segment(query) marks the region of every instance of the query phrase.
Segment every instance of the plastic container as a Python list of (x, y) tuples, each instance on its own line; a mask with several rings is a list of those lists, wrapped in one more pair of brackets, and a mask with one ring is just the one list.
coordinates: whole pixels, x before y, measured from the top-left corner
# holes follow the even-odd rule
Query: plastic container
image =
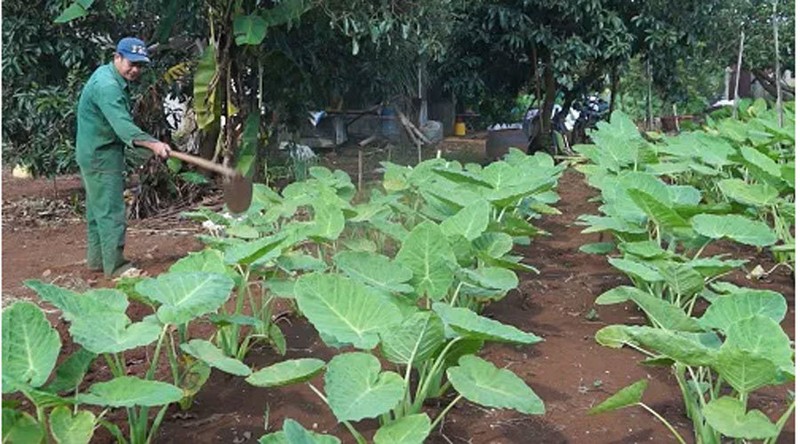
[(443, 139), (443, 126), (441, 122), (432, 120), (428, 120), (427, 122), (420, 127), (420, 129), (423, 134), (431, 143), (437, 143)]
[(401, 129), (398, 120), (396, 110), (392, 107), (384, 107), (381, 111), (381, 132), (387, 139), (394, 140), (398, 139), (401, 135)]
[(485, 145), (486, 157), (488, 161), (494, 161), (499, 159), (509, 152), (509, 147), (514, 147), (526, 152), (528, 151), (528, 138), (522, 128), (513, 128), (511, 129), (500, 129), (488, 131)]
[(466, 126), (465, 122), (456, 122), (454, 128), (454, 135), (457, 136), (465, 136), (466, 134)]

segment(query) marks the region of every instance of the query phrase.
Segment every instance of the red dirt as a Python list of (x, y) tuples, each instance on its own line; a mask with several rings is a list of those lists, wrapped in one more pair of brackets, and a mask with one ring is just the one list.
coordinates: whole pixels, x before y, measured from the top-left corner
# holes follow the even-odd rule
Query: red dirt
[[(612, 269), (603, 256), (586, 255), (576, 250), (580, 245), (597, 241), (597, 235), (583, 236), (573, 220), (580, 214), (594, 212), (595, 204), (587, 202), (594, 192), (584, 184), (582, 176), (571, 170), (563, 176), (559, 188), (561, 215), (546, 217), (536, 224), (553, 235), (533, 240), (531, 246), (518, 250), (541, 274), (521, 274), (519, 289), (486, 309), (484, 315), (535, 333), (546, 341), (524, 347), (490, 344), (480, 353), (482, 357), (511, 370), (524, 379), (544, 401), (548, 413), (538, 417), (480, 407), (462, 400), (448, 415), (442, 428), (431, 433), (427, 443), (600, 443), (675, 442), (664, 426), (640, 407), (596, 416), (587, 416), (587, 410), (621, 388), (645, 377), (650, 383), (643, 400), (670, 421), (690, 443), (692, 426), (683, 414), (682, 402), (676, 383), (667, 369), (640, 366), (641, 355), (629, 349), (613, 350), (596, 345), (593, 334), (603, 326), (615, 323), (641, 323), (645, 319), (631, 306), (593, 306), (595, 296), (627, 280)], [(269, 407), (269, 431), (280, 429), (285, 418), (293, 418), (311, 430), (338, 435), (345, 443), (354, 442), (345, 428), (338, 425), (330, 411), (305, 384), (281, 389), (261, 389), (215, 370), (186, 414), (171, 407), (159, 434), (158, 443), (254, 443), (264, 433), (265, 409)], [(54, 223), (34, 224), (19, 214), (21, 202), (39, 197), (52, 198), (52, 182), (11, 179), (3, 174), (3, 306), (16, 299), (35, 299), (34, 293), (21, 285), (24, 279), (39, 278), (80, 289), (114, 285), (100, 274), (84, 270), (85, 226), (75, 214)], [(196, 224), (172, 219), (132, 222), (128, 237), (128, 256), (151, 275), (158, 274), (187, 252), (203, 247), (192, 237), (197, 231)], [(286, 358), (315, 357), (327, 360), (336, 352), (323, 344), (313, 328), (304, 320), (293, 317), (282, 325), (289, 349)], [(761, 282), (748, 282), (741, 271), (732, 276), (736, 283), (773, 289), (786, 295), (790, 307), (783, 328), (794, 338), (794, 278), (789, 272), (780, 269)], [(774, 421), (781, 412), (787, 389), (777, 388), (754, 397)], [(255, 369), (283, 360), (267, 347), (251, 351), (245, 362)], [(353, 150), (328, 155), (326, 164), (355, 173)], [(74, 177), (59, 180), (60, 200), (81, 194), (80, 181)], [(767, 269), (772, 265), (768, 256), (743, 249), (736, 253)], [(453, 154), (470, 158), (464, 145), (451, 142), (441, 145), (445, 156)], [(794, 443), (795, 430), (793, 417), (781, 436), (780, 443)], [(371, 436), (378, 423), (364, 420), (355, 427)], [(131, 317), (138, 318), (144, 314), (144, 307), (133, 305)], [(366, 171), (373, 171), (381, 154), (373, 156)], [(429, 406), (431, 417), (440, 412), (440, 406)], [(100, 434), (94, 442), (107, 442), (107, 435)], [(319, 377), (311, 383), (320, 389), (323, 383)], [(598, 318), (587, 316), (594, 307)]]

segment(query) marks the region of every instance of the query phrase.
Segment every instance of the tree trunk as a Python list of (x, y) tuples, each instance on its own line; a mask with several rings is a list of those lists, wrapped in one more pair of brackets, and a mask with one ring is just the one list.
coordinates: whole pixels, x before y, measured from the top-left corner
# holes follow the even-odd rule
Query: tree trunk
[[(770, 78), (768, 74), (762, 70), (758, 71), (753, 71), (753, 75), (769, 94), (777, 98), (778, 91), (777, 90), (774, 79)], [(794, 98), (795, 91), (785, 83), (780, 82), (780, 88), (783, 96), (790, 100)]]
[(615, 67), (611, 74), (611, 94), (607, 119), (610, 122), (611, 115), (615, 109), (616, 101), (616, 97), (618, 89), (619, 83), (619, 76)]
[(552, 145), (551, 130), (551, 119), (552, 111), (554, 106), (556, 91), (555, 78), (550, 50), (546, 48), (541, 53), (541, 58), (544, 65), (544, 74), (545, 98), (544, 103), (540, 110), (541, 122), (541, 128), (532, 145), (538, 150), (546, 150)]

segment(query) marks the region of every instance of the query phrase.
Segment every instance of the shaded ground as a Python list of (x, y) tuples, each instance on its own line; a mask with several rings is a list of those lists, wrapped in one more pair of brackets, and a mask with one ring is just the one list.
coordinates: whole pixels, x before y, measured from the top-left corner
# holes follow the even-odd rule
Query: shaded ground
[[(460, 402), (448, 415), (442, 427), (429, 438), (428, 443), (598, 443), (675, 442), (664, 426), (642, 409), (634, 408), (598, 416), (587, 416), (587, 410), (621, 388), (645, 377), (650, 383), (644, 401), (668, 419), (691, 442), (690, 422), (682, 415), (682, 402), (673, 377), (664, 369), (639, 366), (642, 356), (630, 350), (612, 350), (595, 345), (594, 333), (607, 324), (644, 322), (642, 316), (631, 306), (595, 307), (592, 300), (602, 292), (626, 281), (612, 269), (602, 256), (588, 256), (576, 250), (582, 244), (597, 241), (597, 235), (585, 236), (572, 223), (578, 215), (593, 211), (592, 192), (583, 182), (581, 175), (571, 170), (562, 178), (559, 188), (561, 215), (544, 218), (536, 224), (553, 235), (533, 240), (532, 245), (518, 251), (542, 273), (520, 275), (520, 288), (486, 310), (485, 315), (544, 337), (545, 342), (523, 347), (490, 344), (481, 355), (501, 367), (509, 368), (525, 380), (544, 401), (548, 412), (539, 418)], [(84, 270), (85, 227), (73, 209), (80, 204), (81, 182), (75, 177), (58, 180), (59, 198), (53, 199), (52, 182), (15, 180), (3, 175), (3, 306), (18, 298), (34, 298), (33, 292), (21, 285), (24, 279), (37, 278), (80, 289), (114, 285), (100, 274)], [(214, 371), (189, 412), (169, 411), (158, 438), (158, 443), (253, 443), (264, 433), (265, 421), (271, 430), (280, 429), (284, 418), (294, 418), (308, 428), (335, 435), (350, 443), (352, 438), (306, 385), (279, 389), (258, 389), (237, 378)], [(187, 252), (203, 247), (193, 238), (198, 226), (172, 216), (131, 223), (128, 238), (128, 255), (150, 275), (158, 274)], [(287, 359), (313, 356), (328, 360), (335, 353), (322, 344), (313, 328), (302, 319), (292, 318), (282, 325), (288, 343)], [(733, 276), (736, 282), (780, 291), (787, 296), (790, 308), (784, 327), (794, 339), (794, 280), (788, 271), (780, 269), (759, 283), (747, 282), (743, 271)], [(451, 140), (440, 145), (443, 157), (478, 161), (483, 141)], [(326, 154), (324, 164), (351, 172), (357, 171), (358, 152), (347, 149)], [(774, 420), (782, 412), (786, 390), (774, 389), (756, 399)], [(380, 177), (379, 162), (388, 158), (387, 148), (364, 155), (364, 181)], [(281, 360), (270, 348), (252, 350), (245, 362), (257, 369)], [(770, 269), (769, 257), (743, 249), (736, 254)], [(794, 426), (790, 420), (780, 442), (794, 442)], [(375, 421), (362, 421), (355, 426), (369, 434), (378, 427)], [(416, 159), (416, 152), (393, 152), (393, 160)], [(30, 204), (39, 200), (61, 202), (65, 204)], [(145, 314), (140, 305), (131, 316), (137, 318)], [(95, 442), (105, 442), (108, 438), (101, 434)], [(430, 406), (431, 417), (441, 408)], [(311, 383), (322, 388), (321, 377)], [(589, 315), (594, 307), (598, 316)], [(50, 321), (57, 323), (55, 312)]]

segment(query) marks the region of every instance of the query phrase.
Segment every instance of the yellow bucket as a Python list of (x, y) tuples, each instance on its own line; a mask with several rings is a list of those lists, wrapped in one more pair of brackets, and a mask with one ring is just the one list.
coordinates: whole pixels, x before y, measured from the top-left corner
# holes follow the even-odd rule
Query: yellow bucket
[(454, 132), (455, 136), (465, 136), (466, 134), (466, 124), (463, 122), (457, 122), (455, 123)]

